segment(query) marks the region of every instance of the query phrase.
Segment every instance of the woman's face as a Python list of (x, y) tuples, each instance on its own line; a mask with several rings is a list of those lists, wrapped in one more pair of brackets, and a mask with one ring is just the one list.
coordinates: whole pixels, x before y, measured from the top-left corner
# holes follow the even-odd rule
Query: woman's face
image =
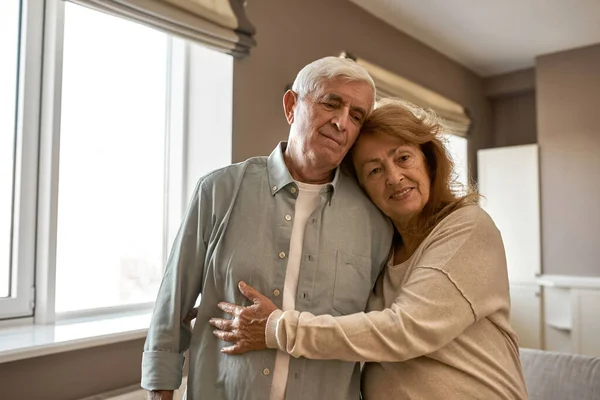
[(430, 192), (430, 180), (424, 155), (418, 146), (408, 144), (401, 139), (393, 136), (381, 133), (360, 134), (352, 153), (352, 159), (360, 183), (376, 206), (396, 223), (403, 224), (421, 212), (429, 200)]

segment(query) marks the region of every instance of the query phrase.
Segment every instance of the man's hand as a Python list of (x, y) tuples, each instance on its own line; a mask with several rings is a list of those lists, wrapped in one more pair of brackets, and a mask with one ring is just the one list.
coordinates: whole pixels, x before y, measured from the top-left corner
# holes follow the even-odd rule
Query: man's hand
[(210, 318), (209, 323), (217, 328), (213, 333), (219, 338), (227, 342), (233, 343), (233, 345), (222, 349), (221, 352), (229, 355), (243, 354), (249, 351), (267, 349), (266, 343), (265, 332), (268, 318), (277, 308), (269, 299), (261, 294), (255, 289), (241, 281), (238, 286), (241, 293), (253, 303), (253, 305), (246, 307), (224, 302), (219, 303), (218, 307), (225, 312), (234, 318), (230, 320), (218, 318)]
[(149, 391), (148, 394), (148, 400), (173, 400), (174, 392), (175, 391), (159, 390), (157, 391)]

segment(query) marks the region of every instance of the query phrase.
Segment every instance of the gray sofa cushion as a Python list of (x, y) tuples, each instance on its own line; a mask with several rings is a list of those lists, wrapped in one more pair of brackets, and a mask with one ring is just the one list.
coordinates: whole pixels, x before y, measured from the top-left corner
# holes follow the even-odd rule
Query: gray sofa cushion
[(523, 371), (530, 400), (600, 400), (600, 358), (595, 358), (584, 356), (543, 351), (521, 348), (520, 355)]

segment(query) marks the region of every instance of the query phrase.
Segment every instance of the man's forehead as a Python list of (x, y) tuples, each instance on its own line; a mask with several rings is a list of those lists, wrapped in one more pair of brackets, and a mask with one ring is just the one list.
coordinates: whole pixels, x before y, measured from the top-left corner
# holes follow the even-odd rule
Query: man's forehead
[(333, 78), (335, 79), (326, 80), (320, 85), (315, 94), (321, 98), (331, 98), (346, 102), (359, 103), (369, 109), (372, 109), (374, 102), (374, 97), (373, 88), (367, 82), (345, 79)]

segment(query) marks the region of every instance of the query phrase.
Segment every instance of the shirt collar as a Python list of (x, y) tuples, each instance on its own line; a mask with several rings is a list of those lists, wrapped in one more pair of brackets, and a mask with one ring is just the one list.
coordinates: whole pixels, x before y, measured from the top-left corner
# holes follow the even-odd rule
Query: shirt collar
[[(272, 195), (274, 195), (290, 184), (294, 182), (285, 163), (283, 153), (287, 147), (287, 142), (280, 142), (276, 148), (272, 151), (267, 160), (267, 168), (269, 184), (269, 188)], [(336, 167), (333, 180), (326, 185), (321, 191), (321, 195), (325, 195), (329, 203), (331, 203), (332, 196), (339, 184), (341, 171), (340, 167)]]

